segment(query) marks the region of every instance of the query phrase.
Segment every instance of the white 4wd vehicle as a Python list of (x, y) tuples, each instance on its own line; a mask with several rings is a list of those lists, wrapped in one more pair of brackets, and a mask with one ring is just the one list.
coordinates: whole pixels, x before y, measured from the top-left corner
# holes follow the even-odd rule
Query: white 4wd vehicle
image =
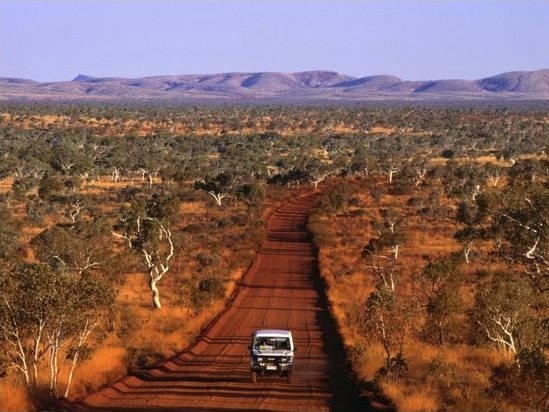
[(251, 337), (250, 353), (251, 379), (255, 384), (258, 375), (276, 374), (286, 377), (288, 382), (290, 382), (294, 363), (294, 353), (295, 349), (291, 332), (287, 330), (271, 330), (265, 329), (255, 331)]

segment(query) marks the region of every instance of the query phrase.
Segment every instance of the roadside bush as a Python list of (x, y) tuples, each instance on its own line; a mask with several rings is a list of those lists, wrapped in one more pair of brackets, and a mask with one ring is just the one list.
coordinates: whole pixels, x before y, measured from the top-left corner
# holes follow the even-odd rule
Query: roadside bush
[(335, 241), (334, 236), (330, 233), (326, 224), (322, 221), (321, 217), (317, 214), (313, 214), (309, 216), (307, 226), (308, 230), (313, 234), (314, 242), (317, 248), (322, 248), (329, 247), (335, 245)]
[(317, 209), (326, 212), (330, 213), (334, 213), (343, 210), (348, 202), (349, 192), (348, 188), (344, 184), (339, 184), (334, 188), (327, 194), (320, 197), (317, 202)]
[(138, 369), (152, 367), (160, 362), (165, 359), (165, 355), (158, 352), (153, 348), (136, 348), (132, 347), (128, 349), (128, 364), (130, 369)]

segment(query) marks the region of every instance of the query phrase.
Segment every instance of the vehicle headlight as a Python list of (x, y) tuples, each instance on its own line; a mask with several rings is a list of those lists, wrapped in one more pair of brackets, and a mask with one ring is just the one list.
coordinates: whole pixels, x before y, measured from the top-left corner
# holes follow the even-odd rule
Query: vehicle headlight
[(284, 357), (279, 360), (282, 362), (287, 362), (288, 360), (288, 358), (284, 358)]
[(261, 357), (257, 357), (256, 360), (258, 362), (262, 362), (263, 360), (263, 358)]

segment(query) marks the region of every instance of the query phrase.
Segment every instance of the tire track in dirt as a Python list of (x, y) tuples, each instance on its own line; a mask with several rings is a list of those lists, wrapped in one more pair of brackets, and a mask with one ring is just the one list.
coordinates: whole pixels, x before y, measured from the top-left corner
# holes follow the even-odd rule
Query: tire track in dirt
[[(243, 411), (249, 410), (289, 411), (369, 410), (367, 401), (358, 402), (358, 391), (345, 376), (345, 355), (333, 321), (329, 313), (323, 289), (319, 279), (316, 252), (306, 228), (307, 219), (314, 200), (312, 195), (292, 201), (281, 207), (270, 216), (266, 237), (254, 262), (244, 277), (230, 305), (206, 329), (194, 344), (178, 355), (150, 369), (137, 371), (110, 386), (104, 388), (69, 406), (69, 410), (152, 411)], [(250, 378), (248, 347), (251, 333), (260, 328), (288, 329), (292, 331), (297, 349), (292, 383), (287, 383), (285, 379), (276, 377), (259, 378), (256, 384)]]

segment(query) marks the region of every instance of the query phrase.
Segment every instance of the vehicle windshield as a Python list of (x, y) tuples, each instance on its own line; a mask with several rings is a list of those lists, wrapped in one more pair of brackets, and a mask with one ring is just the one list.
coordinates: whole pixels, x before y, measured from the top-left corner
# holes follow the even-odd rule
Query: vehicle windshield
[(280, 337), (271, 337), (261, 336), (255, 338), (254, 348), (260, 350), (290, 350), (290, 342), (288, 338)]

